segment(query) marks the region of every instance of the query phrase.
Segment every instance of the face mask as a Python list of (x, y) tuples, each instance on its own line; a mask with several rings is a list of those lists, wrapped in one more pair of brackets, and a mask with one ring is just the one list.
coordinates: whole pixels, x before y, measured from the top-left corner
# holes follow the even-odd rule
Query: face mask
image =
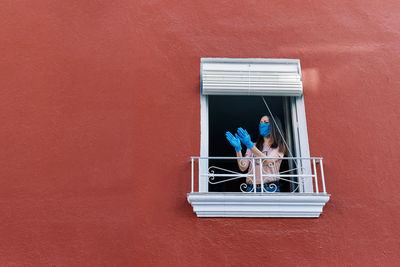
[(265, 137), (266, 136), (270, 135), (270, 125), (267, 123), (260, 123), (259, 125), (259, 129), (260, 135)]

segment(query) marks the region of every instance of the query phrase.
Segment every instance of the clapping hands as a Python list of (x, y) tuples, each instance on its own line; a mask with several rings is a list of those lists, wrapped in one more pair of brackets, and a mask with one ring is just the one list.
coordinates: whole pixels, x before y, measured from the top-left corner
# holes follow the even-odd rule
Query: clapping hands
[(230, 132), (226, 132), (226, 137), (227, 139), (235, 149), (237, 153), (238, 152), (242, 149), (241, 148), (240, 142), (241, 142), (249, 149), (251, 149), (254, 145), (254, 144), (251, 140), (251, 138), (247, 131), (246, 130), (242, 128), (238, 128), (237, 132), (234, 137)]

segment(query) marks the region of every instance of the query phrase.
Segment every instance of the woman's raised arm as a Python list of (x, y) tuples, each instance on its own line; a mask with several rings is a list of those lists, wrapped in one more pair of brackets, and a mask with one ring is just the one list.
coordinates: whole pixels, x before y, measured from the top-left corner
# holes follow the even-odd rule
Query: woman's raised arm
[(249, 165), (249, 160), (243, 159), (239, 159), (243, 157), (242, 155), (241, 148), (242, 150), (241, 144), (239, 138), (237, 134), (234, 137), (229, 131), (227, 132), (226, 133), (226, 138), (235, 149), (236, 153), (236, 157), (238, 157), (237, 161), (239, 169), (242, 171), (248, 170), (247, 169)]

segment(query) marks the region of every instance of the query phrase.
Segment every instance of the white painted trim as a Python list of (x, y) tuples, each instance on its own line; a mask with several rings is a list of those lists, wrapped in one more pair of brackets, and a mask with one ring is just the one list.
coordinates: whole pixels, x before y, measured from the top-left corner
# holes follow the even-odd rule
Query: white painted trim
[(194, 211), (198, 217), (315, 217), (319, 217), (322, 212), (324, 206), (330, 198), (330, 194), (296, 193), (209, 193), (187, 193), (187, 200), (192, 206)]
[[(200, 150), (200, 157), (209, 157), (209, 127), (208, 96), (200, 94), (201, 117), (201, 123), (200, 127), (201, 127)], [(199, 192), (208, 192), (208, 176), (200, 176), (200, 173), (208, 173), (208, 159), (199, 160)]]
[[(307, 127), (304, 100), (303, 96), (295, 97), (295, 102), (297, 115), (298, 135), (299, 140), (300, 154), (295, 156), (305, 158), (310, 157), (310, 151), (309, 147)], [(313, 192), (313, 183), (312, 179), (308, 178), (300, 178), (303, 179), (303, 191), (300, 191), (306, 193)], [(302, 161), (301, 164), (304, 169), (304, 173), (311, 173), (311, 165), (310, 161)]]
[[(292, 128), (293, 144), (294, 156), (297, 157), (301, 157), (300, 148), (299, 135), (299, 131), (297, 113), (296, 104), (296, 100), (294, 97), (290, 97), (290, 106), (292, 121)], [(304, 179), (298, 179), (299, 185), (299, 192), (304, 192)], [(299, 169), (301, 166), (301, 162), (300, 160), (296, 160), (296, 165)], [(300, 168), (299, 170), (298, 168), (298, 173), (302, 173)]]

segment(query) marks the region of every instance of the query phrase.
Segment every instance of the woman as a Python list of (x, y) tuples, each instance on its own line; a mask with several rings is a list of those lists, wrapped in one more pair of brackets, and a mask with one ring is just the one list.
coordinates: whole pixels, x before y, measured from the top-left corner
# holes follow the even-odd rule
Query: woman
[[(281, 159), (286, 153), (286, 149), (283, 138), (278, 130), (282, 128), (280, 120), (276, 117), (274, 121), (270, 121), (270, 116), (265, 115), (261, 117), (259, 127), (259, 136), (256, 143), (253, 143), (250, 136), (245, 129), (239, 128), (234, 137), (230, 132), (226, 132), (226, 138), (236, 150), (237, 161), (240, 170), (244, 171), (248, 170), (249, 175), (246, 179), (246, 192), (254, 192), (254, 184), (253, 180), (254, 174), (254, 170), (252, 160), (248, 159), (242, 159), (241, 144), (242, 143), (248, 148), (244, 157), (271, 157), (277, 159), (261, 159), (262, 163), (263, 175), (279, 174), (279, 169), (282, 161)], [(263, 176), (263, 183), (261, 183), (260, 170), (260, 159), (255, 159), (256, 192), (261, 192), (261, 184), (265, 185), (264, 186), (263, 192), (280, 192), (279, 183), (279, 176)]]

